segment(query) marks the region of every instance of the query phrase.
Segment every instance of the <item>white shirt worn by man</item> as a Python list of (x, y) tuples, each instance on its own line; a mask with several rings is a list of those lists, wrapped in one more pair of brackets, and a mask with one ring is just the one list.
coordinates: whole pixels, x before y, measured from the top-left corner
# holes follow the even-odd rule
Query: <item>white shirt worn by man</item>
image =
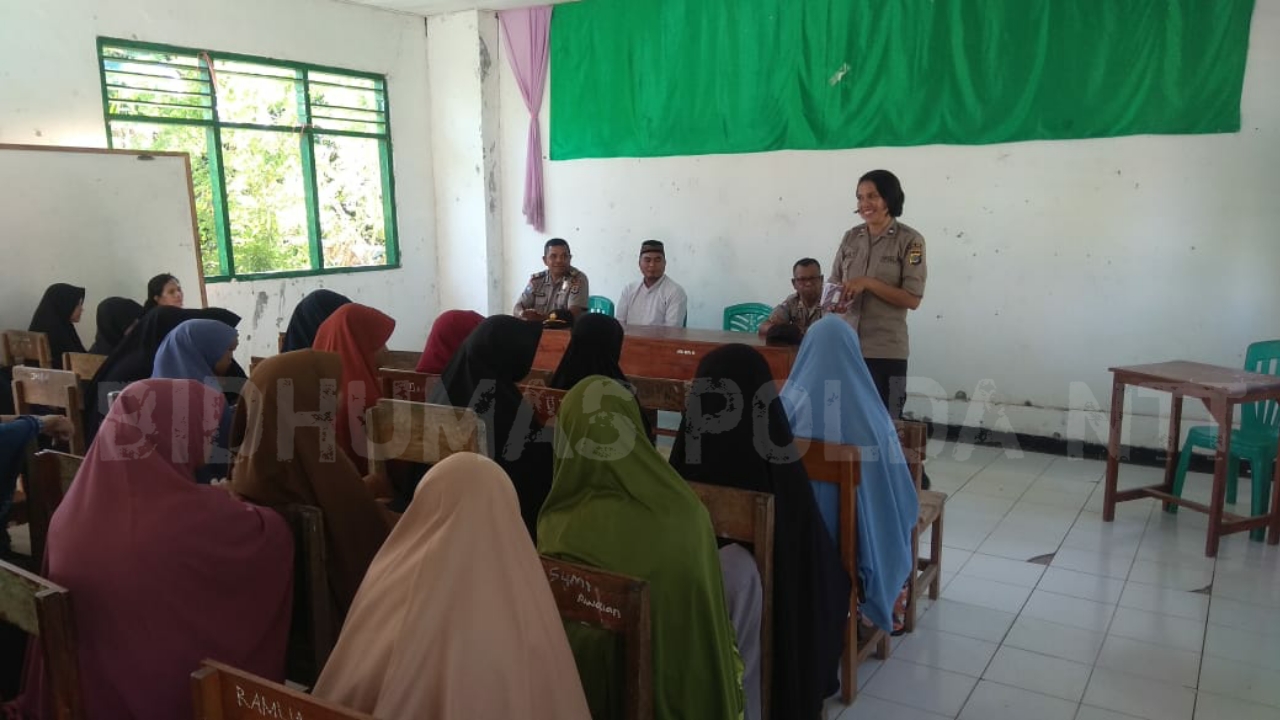
[(687, 313), (687, 296), (685, 290), (669, 277), (665, 275), (650, 287), (646, 286), (642, 280), (631, 283), (624, 288), (617, 306), (616, 319), (624, 325), (645, 325), (679, 327), (684, 325)]

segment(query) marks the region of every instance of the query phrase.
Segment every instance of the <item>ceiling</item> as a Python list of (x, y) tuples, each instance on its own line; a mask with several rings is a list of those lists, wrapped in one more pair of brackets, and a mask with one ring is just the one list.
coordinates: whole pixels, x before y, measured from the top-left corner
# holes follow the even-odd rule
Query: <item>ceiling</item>
[(423, 15), (429, 15), (481, 8), (487, 10), (500, 10), (541, 5), (556, 4), (574, 0), (347, 0), (347, 1), (394, 11)]

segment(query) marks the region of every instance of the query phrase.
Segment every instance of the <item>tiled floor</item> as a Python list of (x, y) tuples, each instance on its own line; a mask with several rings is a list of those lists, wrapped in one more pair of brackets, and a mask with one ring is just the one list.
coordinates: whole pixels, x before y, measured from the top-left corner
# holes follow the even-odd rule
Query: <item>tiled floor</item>
[[(950, 494), (945, 520), (942, 599), (925, 608), (916, 633), (897, 639), (889, 661), (872, 660), (859, 669), (859, 698), (849, 708), (832, 699), (827, 705), (827, 720), (1280, 720), (1280, 550), (1236, 534), (1224, 540), (1217, 560), (1203, 557), (1206, 516), (1186, 510), (1169, 516), (1148, 500), (1120, 504), (1114, 524), (1101, 522), (1104, 463), (981, 447), (949, 445), (931, 447), (928, 469), (935, 488)], [(1121, 487), (1158, 482), (1162, 469), (1122, 465)], [(1193, 474), (1188, 479), (1186, 496), (1207, 502), (1210, 477)], [(1241, 481), (1239, 506), (1227, 508), (1247, 515), (1248, 480)]]

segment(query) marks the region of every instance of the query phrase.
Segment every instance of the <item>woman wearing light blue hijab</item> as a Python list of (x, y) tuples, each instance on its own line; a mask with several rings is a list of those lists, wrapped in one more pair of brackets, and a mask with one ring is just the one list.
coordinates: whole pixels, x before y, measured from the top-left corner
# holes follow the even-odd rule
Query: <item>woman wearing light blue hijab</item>
[[(233, 352), (238, 345), (238, 331), (222, 321), (208, 319), (191, 319), (183, 322), (165, 337), (158, 348), (153, 365), (152, 378), (195, 380), (219, 391), (224, 391), (218, 379), (225, 375), (234, 362)], [(235, 407), (229, 404), (223, 410), (214, 444), (214, 456), (197, 474), (197, 479), (202, 482), (226, 477), (231, 459), (226, 447)]]
[[(861, 483), (857, 491), (859, 567), (863, 616), (882, 629), (895, 630), (894, 607), (913, 566), (910, 538), (918, 516), (918, 496), (894, 426), (865, 364), (856, 332), (842, 318), (830, 315), (809, 327), (781, 396), (796, 437), (855, 446), (861, 450)], [(826, 528), (835, 538), (838, 519), (838, 487), (829, 483), (813, 483), (814, 494)]]
[(217, 378), (225, 373), (233, 360), (233, 352), (238, 345), (238, 333), (236, 329), (220, 321), (208, 319), (185, 320), (164, 338), (157, 352), (152, 373), (153, 378), (184, 379), (195, 380), (220, 390)]

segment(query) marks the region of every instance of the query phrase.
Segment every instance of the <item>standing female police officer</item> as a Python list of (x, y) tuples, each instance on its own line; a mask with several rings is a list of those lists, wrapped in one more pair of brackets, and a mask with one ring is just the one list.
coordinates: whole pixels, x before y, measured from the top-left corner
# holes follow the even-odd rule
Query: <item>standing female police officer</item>
[(828, 282), (843, 285), (841, 303), (836, 309), (858, 332), (864, 357), (882, 400), (894, 419), (899, 418), (905, 403), (909, 348), (906, 312), (918, 308), (924, 293), (927, 271), (924, 239), (918, 231), (896, 220), (902, 213), (905, 196), (898, 178), (888, 170), (874, 170), (861, 177), (857, 186), (857, 212), (864, 222), (845, 233), (835, 257)]

